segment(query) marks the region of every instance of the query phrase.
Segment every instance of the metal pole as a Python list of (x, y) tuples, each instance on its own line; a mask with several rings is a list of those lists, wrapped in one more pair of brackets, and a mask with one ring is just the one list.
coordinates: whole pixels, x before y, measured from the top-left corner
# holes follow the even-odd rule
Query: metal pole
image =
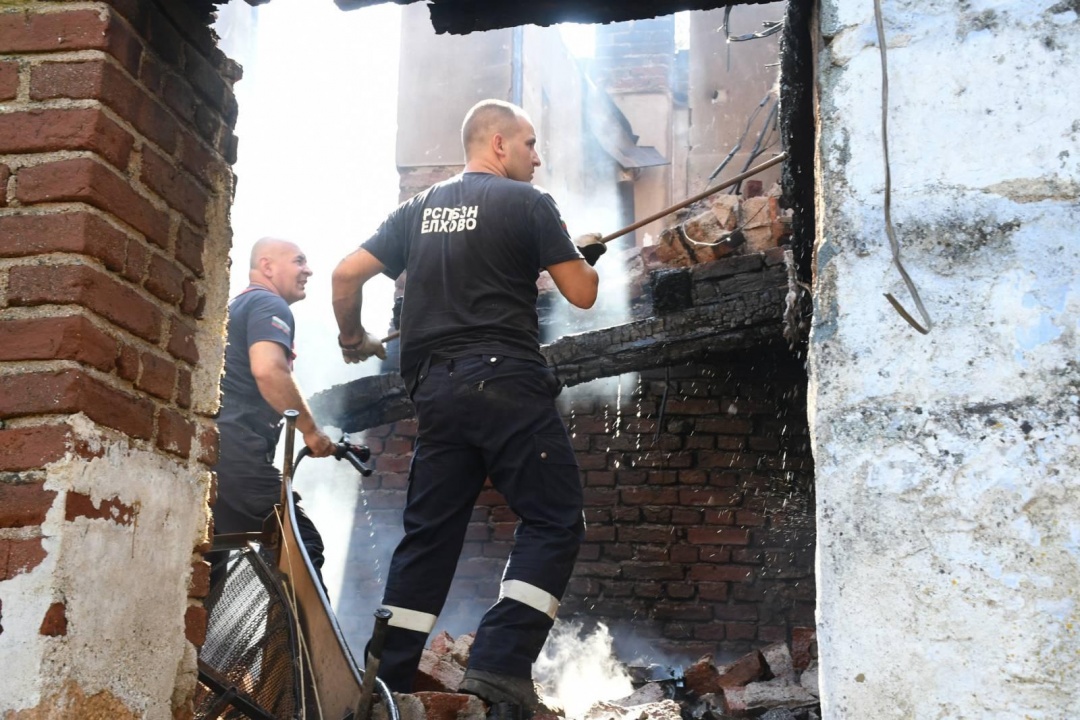
[(354, 720), (368, 720), (371, 711), (372, 701), (376, 680), (389, 619), (393, 616), (389, 609), (381, 607), (374, 611), (375, 623), (371, 639), (368, 644), (362, 684), (361, 695), (354, 713)]
[(286, 409), (283, 414), (285, 418), (285, 440), (284, 459), (279, 504), (276, 511), (279, 522), (273, 531), (277, 539), (274, 555), (275, 564), (280, 565), (285, 540), (279, 528), (284, 527), (285, 520), (281, 515), (288, 512), (288, 491), (291, 483), (293, 467), (294, 440), (296, 421), (300, 413), (294, 409)]
[(702, 199), (739, 183), (787, 159), (788, 155), (784, 152), (771, 159), (760, 164), (724, 182), (707, 189), (675, 205), (669, 207), (601, 238), (600, 242), (606, 243), (624, 235)]
[[(601, 238), (600, 242), (607, 243), (674, 212), (720, 191), (733, 186), (757, 174), (786, 160), (788, 156), (786, 152), (783, 152), (773, 158), (758, 165), (724, 182), (709, 188), (677, 204), (673, 205)], [(380, 341), (386, 343), (400, 336), (400, 331), (394, 331)]]

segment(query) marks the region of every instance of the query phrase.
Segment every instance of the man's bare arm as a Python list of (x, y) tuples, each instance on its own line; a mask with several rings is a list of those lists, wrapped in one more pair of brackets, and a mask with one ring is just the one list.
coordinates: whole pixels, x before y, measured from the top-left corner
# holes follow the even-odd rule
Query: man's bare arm
[(546, 268), (561, 294), (572, 304), (580, 308), (587, 309), (592, 307), (596, 300), (598, 289), (598, 273), (582, 259), (575, 259), (552, 265)]
[(283, 346), (273, 341), (259, 341), (249, 347), (249, 360), (252, 373), (261, 395), (272, 408), (280, 413), (288, 409), (295, 409), (300, 413), (297, 419), (297, 427), (303, 435), (305, 443), (315, 457), (323, 457), (331, 454), (334, 449), (334, 442), (319, 429), (304, 399), (292, 373)]
[(363, 285), (384, 270), (386, 266), (365, 249), (359, 249), (344, 258), (335, 269), (332, 276), (332, 300), (334, 313), (339, 329), (339, 341), (346, 362), (355, 362), (374, 355), (385, 359), (385, 350), (377, 339), (365, 332), (361, 319)]

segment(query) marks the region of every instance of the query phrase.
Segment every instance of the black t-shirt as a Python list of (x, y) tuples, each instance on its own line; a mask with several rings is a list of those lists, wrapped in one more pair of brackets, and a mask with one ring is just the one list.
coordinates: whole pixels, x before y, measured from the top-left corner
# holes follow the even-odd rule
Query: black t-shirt
[(428, 356), (453, 357), (471, 353), (497, 353), (545, 362), (539, 352), (536, 282), (540, 271), (550, 265), (581, 258), (550, 195), (532, 185), (487, 173), (468, 172), (437, 184), (398, 207), (362, 246), (386, 266), (385, 274), (394, 279), (406, 270), (408, 280), (401, 313), (401, 373), (407, 377)]
[(229, 305), (224, 374), (221, 381), (222, 405), (218, 420), (224, 433), (230, 423), (256, 431), (264, 437), (275, 437), (282, 416), (267, 403), (260, 393), (250, 367), (249, 348), (258, 341), (271, 341), (280, 344), (291, 365), (294, 354), (294, 319), (288, 305), (283, 298), (269, 290), (253, 285), (234, 298)]

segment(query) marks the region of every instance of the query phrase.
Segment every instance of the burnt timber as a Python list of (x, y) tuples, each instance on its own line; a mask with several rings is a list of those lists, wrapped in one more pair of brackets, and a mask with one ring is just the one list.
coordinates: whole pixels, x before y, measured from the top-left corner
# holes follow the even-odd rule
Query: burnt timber
[[(781, 247), (765, 253), (735, 256), (691, 267), (654, 269), (650, 278), (652, 316), (604, 329), (565, 336), (541, 348), (541, 352), (564, 385), (571, 386), (609, 376), (683, 364), (696, 363), (742, 351), (774, 346), (782, 350), (789, 345), (790, 328), (785, 327), (785, 315), (790, 316), (791, 298), (801, 296), (790, 270), (790, 252)], [(357, 379), (314, 395), (309, 402), (319, 424), (335, 426), (350, 434), (414, 416), (414, 411), (400, 376), (395, 372)]]

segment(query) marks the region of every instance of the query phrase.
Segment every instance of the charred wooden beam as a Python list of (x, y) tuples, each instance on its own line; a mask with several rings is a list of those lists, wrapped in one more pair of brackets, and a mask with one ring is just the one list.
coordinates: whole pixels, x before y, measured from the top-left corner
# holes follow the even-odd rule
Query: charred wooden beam
[[(784, 323), (791, 281), (783, 252), (734, 257), (688, 268), (662, 270), (653, 275), (653, 299), (655, 308), (668, 310), (655, 316), (604, 329), (565, 336), (540, 348), (549, 365), (567, 387), (600, 378), (680, 364), (692, 363), (766, 346), (787, 347)], [(413, 416), (414, 410), (401, 379), (396, 373), (358, 379), (312, 396), (310, 405), (319, 422), (355, 432)], [(675, 299), (664, 299), (668, 291)]]
[[(531, 24), (546, 26), (564, 22), (587, 23), (604, 23), (651, 18), (680, 11), (713, 9), (725, 5), (763, 4), (774, 0), (744, 0), (721, 4), (714, 0), (673, 0), (659, 3), (654, 0), (546, 0), (527, 3), (508, 3), (503, 0), (430, 0), (428, 7), (433, 28), (439, 33), (461, 34)], [(384, 3), (389, 0), (334, 0), (341, 10), (350, 10)], [(419, 0), (392, 0), (398, 4), (409, 4)], [(253, 4), (262, 0), (247, 0)]]

